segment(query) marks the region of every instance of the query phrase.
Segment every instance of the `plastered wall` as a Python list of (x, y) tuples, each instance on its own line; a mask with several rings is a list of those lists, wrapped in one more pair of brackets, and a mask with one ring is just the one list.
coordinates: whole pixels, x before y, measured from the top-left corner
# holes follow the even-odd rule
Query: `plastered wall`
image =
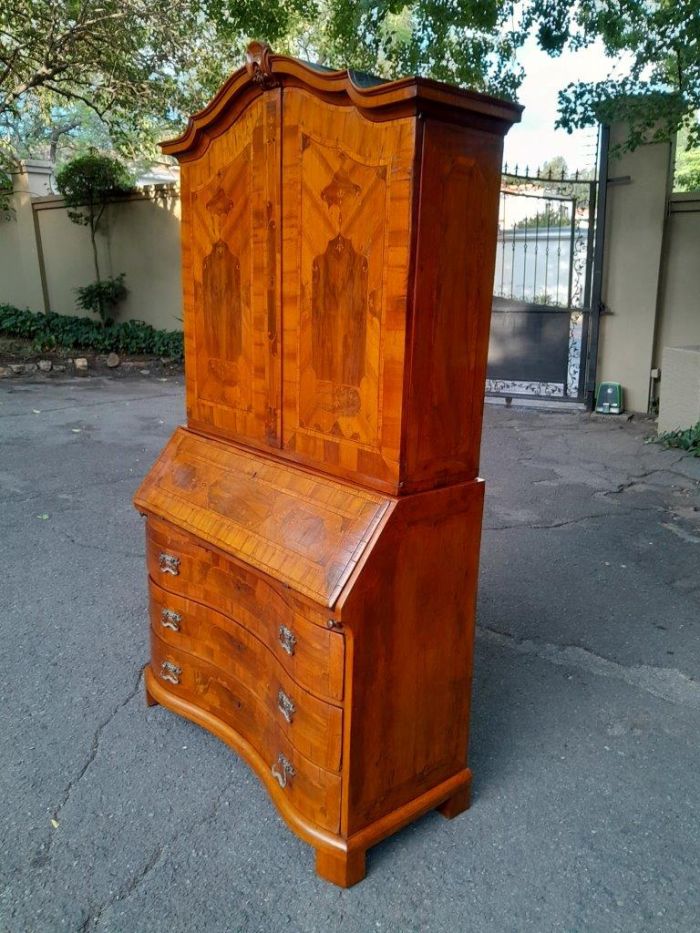
[[(668, 187), (668, 181), (672, 148), (670, 142), (644, 146), (610, 159), (602, 295), (606, 311), (601, 320), (598, 363), (598, 381), (614, 381), (623, 384), (626, 410), (646, 411), (648, 406), (650, 371), (653, 365), (656, 322)], [(611, 150), (624, 140), (626, 128), (621, 124), (611, 127)]]
[[(670, 200), (666, 226), (659, 297), (658, 318), (654, 354), (654, 365), (661, 368), (664, 347), (695, 346), (700, 345), (700, 192), (688, 194), (674, 194)], [(661, 386), (663, 390), (663, 368)]]
[(25, 174), (16, 178), (15, 193), (11, 199), (9, 209), (0, 213), (0, 303), (8, 303), (22, 308), (29, 307), (33, 310), (44, 310), (44, 301), (32, 206), (32, 199), (28, 187), (28, 179)]
[[(95, 279), (88, 228), (70, 222), (63, 200), (53, 196), (33, 198), (20, 188), (13, 197), (13, 210), (0, 223), (0, 301), (35, 310), (51, 310), (58, 313), (91, 316), (89, 312), (81, 312), (75, 305), (75, 289)], [(103, 231), (97, 235), (101, 273), (106, 276), (124, 272), (129, 295), (118, 311), (117, 320), (139, 319), (163, 329), (182, 329), (182, 308), (180, 266), (180, 200), (175, 190), (166, 188), (162, 194), (138, 194), (122, 202), (109, 205), (104, 216)]]

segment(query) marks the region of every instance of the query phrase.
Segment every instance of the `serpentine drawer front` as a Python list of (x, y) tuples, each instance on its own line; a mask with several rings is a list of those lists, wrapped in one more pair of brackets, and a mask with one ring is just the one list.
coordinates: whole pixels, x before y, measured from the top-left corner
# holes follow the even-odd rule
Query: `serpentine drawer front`
[[(162, 589), (183, 597), (187, 597), (237, 622), (253, 634), (269, 648), (290, 676), (311, 692), (334, 701), (342, 701), (344, 676), (344, 637), (327, 626), (332, 613), (325, 613), (292, 600), (291, 594), (283, 595), (260, 576), (195, 543), (191, 537), (185, 536), (161, 522), (150, 520), (148, 524), (147, 545), (147, 559), (150, 578)], [(171, 555), (178, 563), (178, 573), (174, 575), (162, 566), (161, 554)], [(206, 616), (206, 611), (199, 611), (199, 617)]]
[(292, 678), (269, 649), (242, 625), (193, 601), (172, 595), (150, 583), (151, 624), (156, 635), (175, 650), (187, 652), (219, 669), (225, 677), (237, 680), (262, 701), (270, 718), (301, 753), (320, 766), (332, 770), (340, 769), (342, 738), (342, 708), (319, 699)]
[[(179, 161), (187, 424), (176, 429), (133, 498), (146, 523), (151, 655), (144, 673), (147, 702), (180, 714), (222, 739), (254, 769), (289, 827), (314, 848), (318, 875), (346, 888), (364, 878), (366, 849), (433, 808), (450, 818), (468, 808), (471, 774), (467, 762), (476, 590), (484, 487), (478, 472), (504, 134), (520, 114), (519, 106), (427, 79), (389, 81), (308, 66), (253, 41), (242, 66), (178, 138), (162, 146)], [(259, 852), (270, 878), (275, 854)], [(231, 834), (251, 829), (231, 820)]]
[(294, 774), (287, 774), (284, 790), (289, 806), (320, 827), (332, 832), (338, 830), (340, 806), (340, 775), (320, 767), (300, 752), (291, 742), (286, 732), (270, 714), (264, 702), (242, 683), (213, 665), (168, 644), (151, 631), (151, 670), (169, 691), (214, 715), (216, 719), (228, 725), (249, 742), (266, 764), (270, 776), (276, 780), (280, 755), (291, 764)]

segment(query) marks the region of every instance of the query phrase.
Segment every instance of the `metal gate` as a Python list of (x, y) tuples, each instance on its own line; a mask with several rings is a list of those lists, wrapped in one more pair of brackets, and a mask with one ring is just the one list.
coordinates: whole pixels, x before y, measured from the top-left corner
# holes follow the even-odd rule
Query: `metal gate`
[(596, 236), (596, 220), (600, 216), (599, 179), (535, 172), (510, 172), (507, 165), (503, 171), (486, 392), (490, 395), (513, 397), (541, 397), (590, 403), (594, 389), (598, 329), (600, 265), (603, 238)]

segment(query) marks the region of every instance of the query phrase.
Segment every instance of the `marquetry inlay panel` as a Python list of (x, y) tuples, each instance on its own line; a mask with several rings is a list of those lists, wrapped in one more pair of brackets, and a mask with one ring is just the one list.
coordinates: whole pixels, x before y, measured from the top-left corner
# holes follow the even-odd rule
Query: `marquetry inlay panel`
[(205, 155), (183, 172), (183, 196), (189, 196), (183, 218), (183, 247), (188, 357), (188, 402), (191, 420), (203, 429), (237, 438), (280, 446), (280, 379), (281, 357), (279, 343), (279, 173), (271, 169), (279, 143), (279, 96), (273, 92), (252, 104), (237, 123), (210, 145)]
[(409, 177), (412, 136), (409, 121), (370, 123), (350, 109), (327, 106), (304, 91), (288, 91), (285, 98), (283, 164), (287, 195), (284, 204), (283, 282), (285, 352), (284, 446), (305, 460), (333, 462), (344, 468), (389, 481), (398, 471), (401, 397), (395, 379), (403, 364), (409, 227)]

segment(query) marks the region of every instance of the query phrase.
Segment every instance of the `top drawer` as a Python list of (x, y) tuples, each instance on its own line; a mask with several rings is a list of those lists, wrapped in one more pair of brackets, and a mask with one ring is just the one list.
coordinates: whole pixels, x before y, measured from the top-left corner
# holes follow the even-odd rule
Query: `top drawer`
[(228, 616), (250, 631), (269, 647), (291, 677), (314, 694), (333, 700), (341, 700), (343, 696), (344, 666), (344, 636), (323, 626), (330, 615), (287, 599), (272, 584), (228, 559), (195, 543), (192, 538), (157, 520), (149, 519), (147, 527), (147, 560), (150, 577), (161, 587), (173, 593), (194, 599)]

